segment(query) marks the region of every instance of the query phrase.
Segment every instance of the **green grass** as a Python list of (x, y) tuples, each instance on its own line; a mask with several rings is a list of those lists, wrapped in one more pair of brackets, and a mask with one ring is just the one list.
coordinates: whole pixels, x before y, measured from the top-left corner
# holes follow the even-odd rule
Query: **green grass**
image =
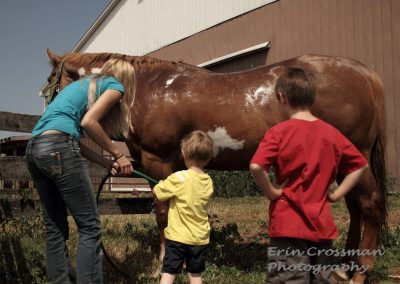
[[(209, 207), (210, 218), (212, 225), (210, 252), (207, 258), (206, 270), (203, 276), (205, 283), (263, 283), (265, 276), (265, 269), (268, 240), (267, 231), (268, 202), (263, 197), (245, 197), (228, 199), (218, 198), (213, 199)], [(156, 274), (159, 264), (157, 259), (158, 249), (158, 231), (154, 215), (102, 216), (103, 236), (103, 241), (107, 251), (120, 269), (129, 275), (129, 281), (124, 278), (113, 269), (105, 259), (103, 268), (105, 283), (159, 283)], [(47, 283), (45, 275), (44, 236), (42, 221), (37, 214), (35, 217), (6, 220), (0, 223), (0, 283)], [(385, 252), (384, 256), (376, 259), (376, 266), (371, 278), (371, 283), (392, 283), (387, 278), (388, 274), (400, 275), (400, 259), (400, 201), (400, 197), (390, 197), (390, 209), (389, 220), (390, 226), (389, 243), (383, 248)], [(340, 247), (344, 246), (349, 218), (344, 202), (334, 205), (332, 210), (339, 228), (340, 236), (335, 242), (335, 246)], [(75, 224), (71, 221), (71, 237), (68, 243), (73, 261), (75, 262), (75, 251), (77, 240)], [(181, 274), (175, 283), (188, 283), (187, 274)]]

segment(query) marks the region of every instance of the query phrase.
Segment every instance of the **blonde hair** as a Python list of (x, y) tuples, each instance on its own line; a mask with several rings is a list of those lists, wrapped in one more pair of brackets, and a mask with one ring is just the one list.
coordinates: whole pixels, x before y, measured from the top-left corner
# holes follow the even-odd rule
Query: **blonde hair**
[(213, 140), (203, 131), (195, 130), (184, 137), (181, 141), (181, 149), (185, 156), (185, 160), (195, 161), (207, 164), (211, 160), (213, 153)]
[(104, 64), (100, 73), (93, 76), (89, 84), (88, 95), (88, 101), (87, 110), (92, 107), (97, 99), (96, 92), (97, 86), (97, 82), (100, 78), (104, 78), (106, 76), (112, 76), (124, 86), (125, 91), (121, 101), (113, 106), (104, 118), (101, 123), (104, 130), (109, 136), (113, 138), (128, 137), (129, 133), (133, 130), (131, 124), (131, 115), (130, 108), (133, 104), (135, 96), (136, 84), (136, 79), (134, 67), (131, 63), (122, 58), (119, 57), (115, 58), (111, 58)]

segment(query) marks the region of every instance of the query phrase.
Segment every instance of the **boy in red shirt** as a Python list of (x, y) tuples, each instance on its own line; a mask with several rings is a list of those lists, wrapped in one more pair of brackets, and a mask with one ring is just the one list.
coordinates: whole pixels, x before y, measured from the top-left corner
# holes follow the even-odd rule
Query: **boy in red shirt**
[[(309, 74), (299, 68), (286, 68), (283, 73), (278, 79), (275, 88), (275, 92), (284, 112), (290, 119), (274, 126), (267, 131), (250, 163), (250, 171), (256, 183), (271, 202), (269, 208), (269, 226), (270, 246), (268, 252), (268, 283), (322, 283), (332, 283), (331, 278), (330, 259), (324, 252), (332, 247), (332, 240), (338, 236), (338, 231), (331, 214), (329, 202), (335, 202), (342, 198), (358, 181), (368, 165), (367, 161), (351, 142), (332, 126), (312, 115), (310, 110), (315, 98), (315, 91)], [(335, 191), (330, 193), (327, 188), (335, 180), (338, 172), (345, 178)], [(268, 172), (273, 165), (275, 171), (276, 181), (280, 186), (273, 185), (268, 178)], [(312, 280), (310, 271), (314, 275)]]

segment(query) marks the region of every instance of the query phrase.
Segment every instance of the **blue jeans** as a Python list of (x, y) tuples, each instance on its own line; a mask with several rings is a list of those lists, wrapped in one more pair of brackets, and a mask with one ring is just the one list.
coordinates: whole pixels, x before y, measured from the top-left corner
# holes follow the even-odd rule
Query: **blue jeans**
[[(40, 199), (46, 231), (46, 265), (48, 278), (54, 283), (103, 283), (102, 272), (101, 245), (101, 224), (90, 179), (85, 169), (81, 155), (78, 140), (67, 134), (60, 133), (32, 137), (28, 143), (26, 151), (26, 157), (28, 168), (36, 186)], [(69, 234), (67, 215), (67, 208), (76, 223), (79, 236), (78, 244), (76, 278), (71, 266), (66, 244)]]

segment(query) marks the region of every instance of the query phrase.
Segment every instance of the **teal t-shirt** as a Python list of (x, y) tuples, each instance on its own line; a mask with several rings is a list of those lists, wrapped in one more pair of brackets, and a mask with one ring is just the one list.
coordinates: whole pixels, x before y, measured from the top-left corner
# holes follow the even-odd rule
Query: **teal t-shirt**
[[(36, 136), (47, 130), (58, 130), (72, 135), (79, 140), (81, 130), (80, 123), (86, 111), (88, 100), (88, 90), (90, 81), (93, 77), (89, 76), (77, 81), (73, 82), (64, 88), (48, 106), (40, 119), (32, 131), (32, 136)], [(124, 87), (112, 76), (98, 78), (96, 86), (96, 95), (99, 96), (109, 89), (117, 90), (124, 94)]]

